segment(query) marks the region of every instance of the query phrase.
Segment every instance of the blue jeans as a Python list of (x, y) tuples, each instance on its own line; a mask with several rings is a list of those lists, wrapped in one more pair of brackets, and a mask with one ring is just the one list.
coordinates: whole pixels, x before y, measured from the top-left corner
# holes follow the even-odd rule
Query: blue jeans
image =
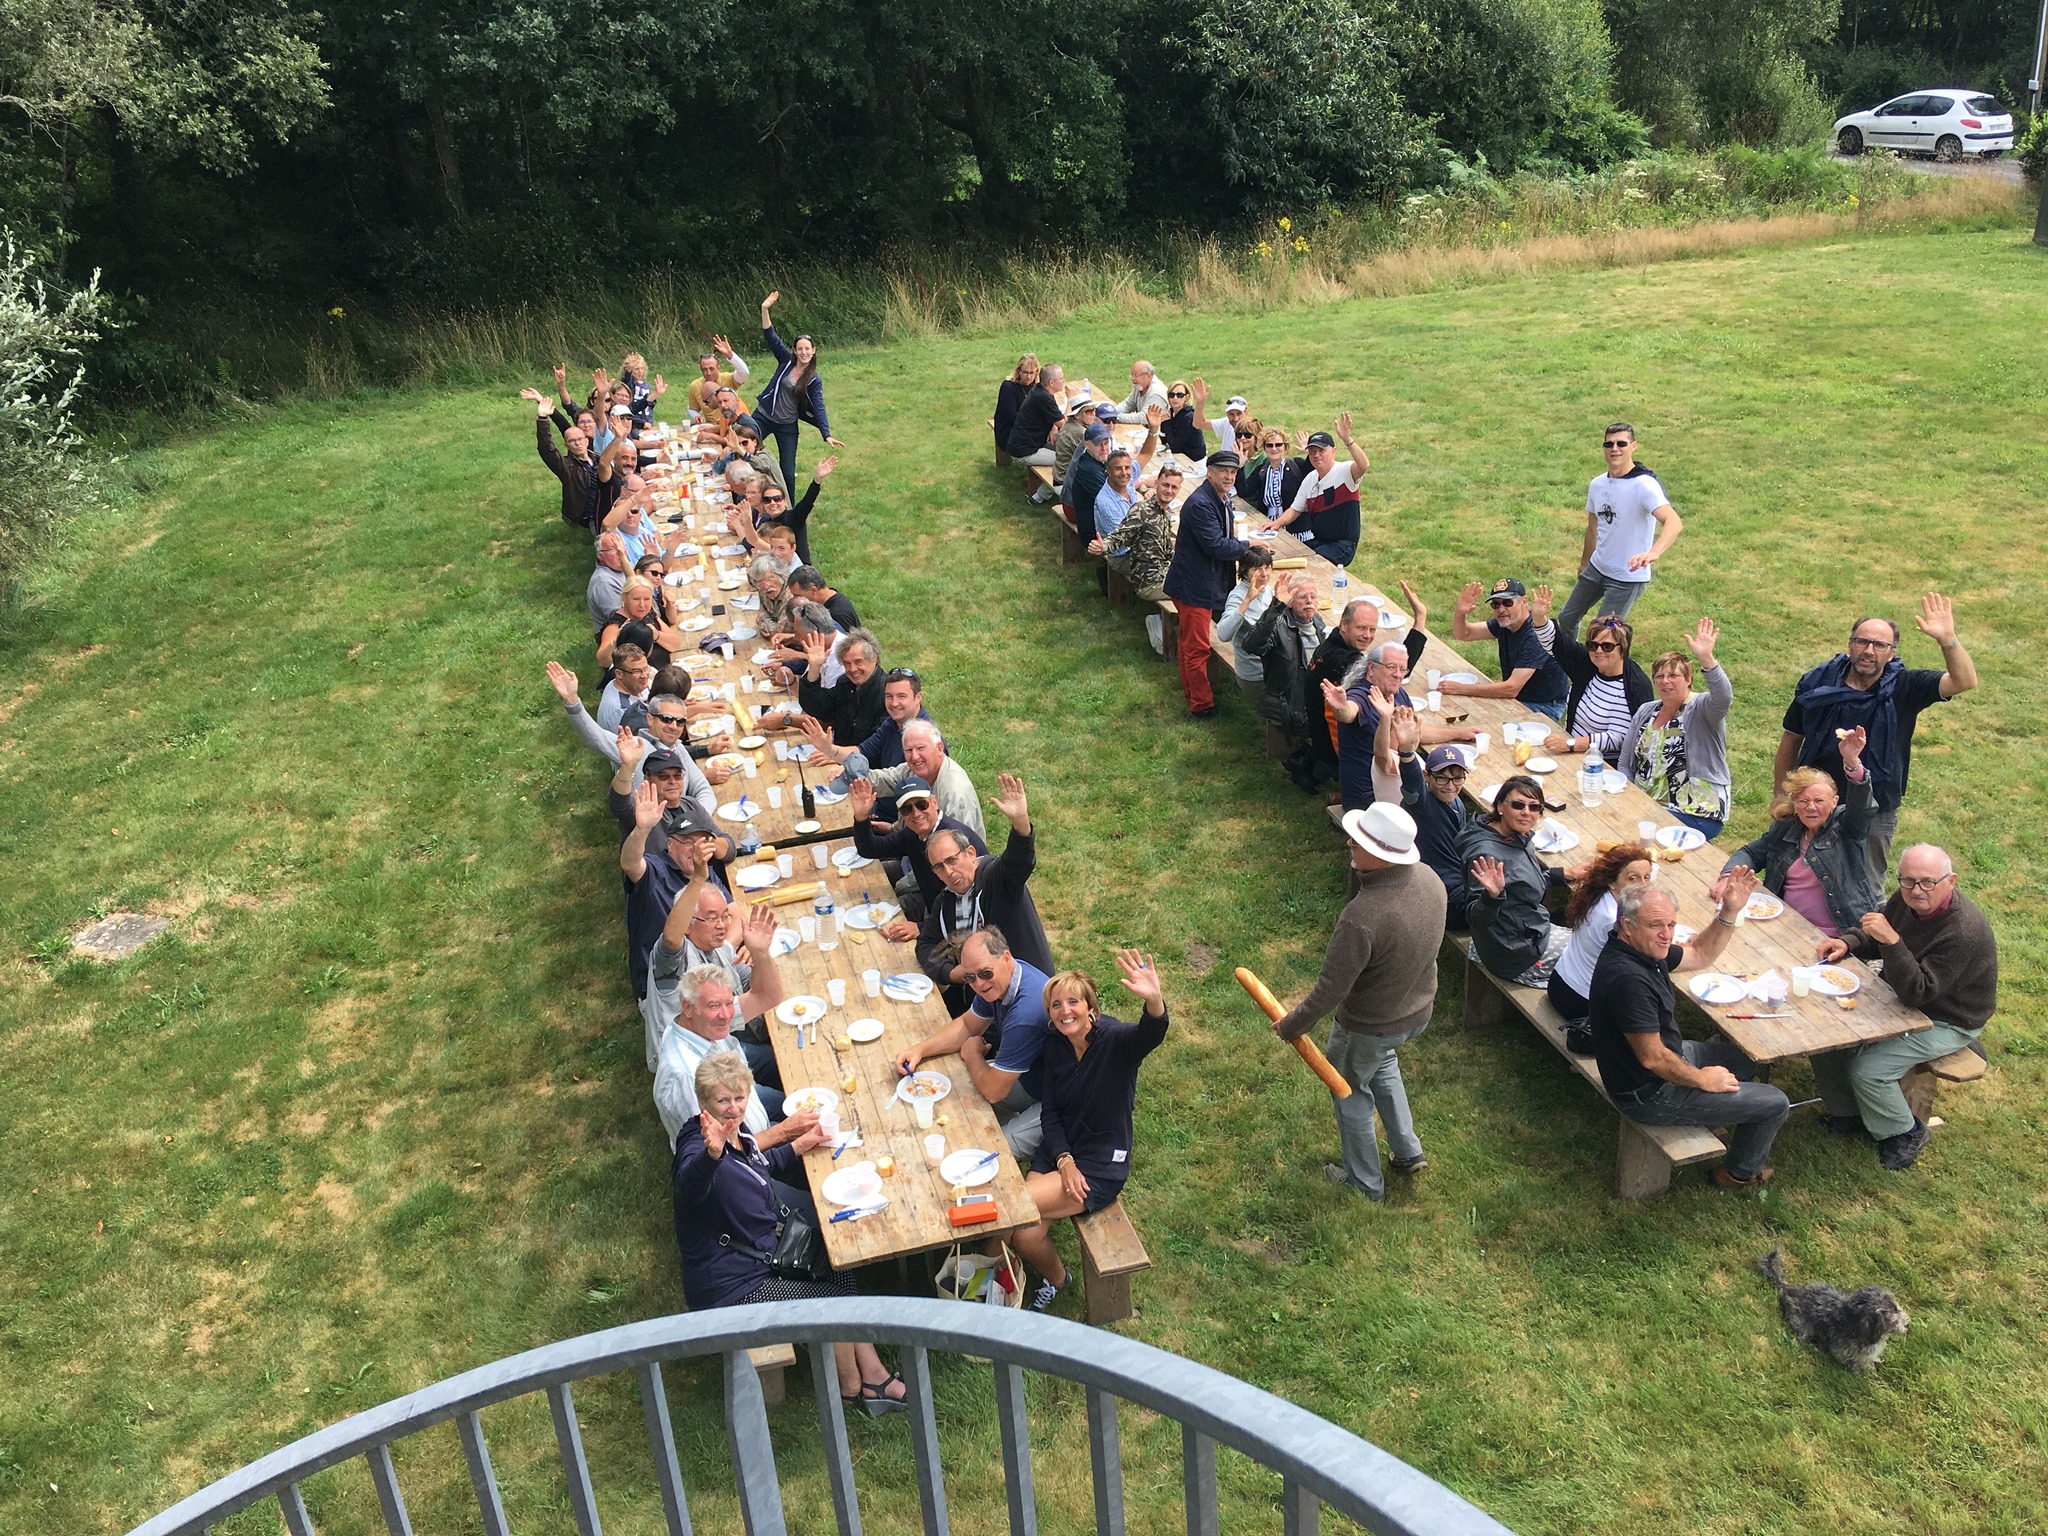
[(1424, 1155), (1415, 1131), (1395, 1049), (1421, 1033), (1426, 1024), (1410, 1032), (1393, 1035), (1367, 1035), (1333, 1024), (1326, 1053), (1332, 1065), (1355, 1090), (1349, 1098), (1333, 1099), (1339, 1134), (1342, 1163), (1347, 1182), (1371, 1199), (1384, 1199), (1384, 1183), (1374, 1126), (1375, 1110), (1385, 1130), (1392, 1159), (1406, 1164)]
[(1563, 608), (1556, 617), (1560, 632), (1575, 639), (1579, 638), (1579, 623), (1589, 612), (1603, 617), (1625, 618), (1648, 585), (1648, 580), (1621, 580), (1602, 574), (1589, 565), (1581, 571)]
[(1764, 1166), (1771, 1144), (1790, 1112), (1790, 1102), (1781, 1089), (1752, 1081), (1757, 1067), (1739, 1048), (1726, 1041), (1684, 1041), (1682, 1054), (1693, 1067), (1723, 1066), (1741, 1081), (1735, 1092), (1709, 1092), (1662, 1081), (1640, 1100), (1613, 1099), (1620, 1112), (1639, 1123), (1674, 1126), (1731, 1126), (1725, 1165), (1732, 1176), (1745, 1180), (1754, 1178)]
[(1693, 815), (1667, 806), (1666, 809), (1684, 825), (1700, 831), (1711, 842), (1723, 828), (1724, 822), (1718, 819)]
[(794, 488), (796, 481), (796, 467), (800, 422), (778, 423), (757, 412), (755, 418), (764, 433), (775, 439), (779, 464), (786, 484)]
[(1554, 721), (1562, 723), (1567, 701), (1563, 700), (1542, 702), (1519, 699), (1518, 702), (1527, 708), (1545, 715)]

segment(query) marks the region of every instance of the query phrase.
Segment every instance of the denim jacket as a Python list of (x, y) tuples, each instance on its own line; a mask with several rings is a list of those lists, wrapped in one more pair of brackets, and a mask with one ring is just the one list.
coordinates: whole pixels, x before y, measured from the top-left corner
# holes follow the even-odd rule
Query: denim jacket
[[(1823, 889), (1836, 926), (1845, 934), (1859, 933), (1861, 916), (1882, 909), (1883, 899), (1871, 881), (1864, 839), (1875, 809), (1873, 781), (1867, 771), (1862, 781), (1849, 781), (1847, 796), (1818, 831), (1803, 856)], [(1801, 855), (1800, 842), (1805, 830), (1795, 816), (1774, 821), (1763, 834), (1731, 855), (1725, 868), (1744, 866), (1759, 870), (1765, 889), (1782, 896), (1789, 868)]]

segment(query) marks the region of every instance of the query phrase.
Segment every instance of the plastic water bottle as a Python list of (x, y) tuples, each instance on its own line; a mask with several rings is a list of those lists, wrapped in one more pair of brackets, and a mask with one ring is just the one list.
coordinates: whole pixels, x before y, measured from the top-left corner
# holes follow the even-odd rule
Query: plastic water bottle
[(827, 884), (821, 880), (818, 884), (818, 892), (814, 902), (813, 912), (821, 939), (837, 933), (835, 906)]
[(1596, 808), (1601, 804), (1604, 787), (1605, 764), (1597, 746), (1589, 742), (1579, 775), (1579, 789), (1582, 802), (1588, 809)]
[(746, 855), (752, 855), (758, 852), (761, 846), (761, 840), (751, 820), (744, 825), (738, 845), (739, 852)]
[[(1342, 593), (1348, 586), (1348, 575), (1344, 567), (1335, 567), (1332, 579), (1332, 588), (1338, 593)], [(1341, 596), (1338, 600), (1340, 606), (1342, 601)]]

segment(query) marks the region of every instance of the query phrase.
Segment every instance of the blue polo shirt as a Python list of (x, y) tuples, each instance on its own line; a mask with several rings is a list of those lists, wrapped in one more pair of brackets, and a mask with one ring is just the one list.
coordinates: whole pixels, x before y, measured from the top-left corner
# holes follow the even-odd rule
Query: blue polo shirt
[(1015, 964), (1012, 979), (1002, 997), (992, 1004), (973, 994), (969, 1011), (989, 1021), (984, 1037), (991, 1067), (1019, 1074), (1020, 1086), (1035, 1100), (1042, 1098), (1043, 1077), (1042, 1054), (1052, 1031), (1042, 998), (1048, 976), (1029, 962), (1013, 957)]
[(1570, 694), (1570, 680), (1560, 664), (1541, 643), (1533, 620), (1525, 620), (1519, 628), (1510, 630), (1494, 619), (1488, 619), (1487, 628), (1496, 639), (1501, 677), (1505, 681), (1516, 669), (1533, 668), (1533, 674), (1523, 685), (1518, 697), (1524, 704), (1563, 703)]

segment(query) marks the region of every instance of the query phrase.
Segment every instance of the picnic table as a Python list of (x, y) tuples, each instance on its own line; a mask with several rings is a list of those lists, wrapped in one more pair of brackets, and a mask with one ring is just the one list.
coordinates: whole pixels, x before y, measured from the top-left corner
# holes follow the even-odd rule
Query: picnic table
[[(821, 793), (838, 770), (826, 763), (813, 770), (774, 754), (776, 742), (807, 759), (810, 750), (793, 728), (759, 729), (758, 714), (794, 703), (793, 692), (770, 683), (754, 658), (765, 646), (765, 635), (739, 635), (735, 629), (755, 629), (759, 608), (735, 605), (754, 596), (745, 572), (749, 555), (720, 553), (734, 548), (724, 524), (724, 505), (708, 497), (698, 471), (703, 460), (674, 465), (665, 483), (656, 482), (655, 525), (665, 531), (681, 529), (686, 543), (671, 560), (668, 589), (685, 606), (679, 620), (691, 645), (673, 659), (700, 681), (691, 696), (700, 699), (716, 689), (730, 699), (734, 737), (763, 736), (763, 744), (734, 754), (744, 761), (717, 791), (719, 830), (738, 836), (748, 822), (734, 814), (743, 799), (757, 810), (750, 823), (765, 845), (792, 846), (847, 833), (851, 826), (850, 796), (828, 802)], [(733, 633), (732, 657), (693, 648), (699, 636), (714, 633)], [(804, 817), (801, 790), (807, 785), (813, 793), (815, 815)], [(692, 740), (708, 733), (692, 722)]]
[[(837, 1093), (842, 1131), (857, 1131), (863, 1141), (834, 1160), (829, 1145), (806, 1154), (803, 1168), (823, 1219), (838, 1208), (823, 1195), (825, 1178), (862, 1160), (894, 1159), (894, 1172), (881, 1181), (889, 1203), (876, 1214), (845, 1222), (822, 1221), (828, 1257), (835, 1269), (846, 1269), (1007, 1233), (1036, 1223), (1040, 1217), (988, 1102), (978, 1093), (957, 1057), (933, 1058), (921, 1067), (950, 1077), (951, 1091), (934, 1105), (934, 1131), (919, 1130), (911, 1106), (896, 1097), (897, 1063), (906, 1048), (949, 1022), (937, 990), (916, 1003), (865, 995), (862, 972), (873, 969), (885, 976), (919, 970), (912, 947), (843, 920), (860, 908), (864, 894), (888, 902), (894, 894), (879, 862), (844, 869), (834, 860), (859, 858), (849, 837), (812, 845), (797, 856), (796, 881), (826, 880), (843, 921), (837, 941), (827, 932), (776, 960), (786, 997), (806, 995), (825, 1001), (830, 1009), (798, 1046), (796, 1029), (770, 1014), (770, 1034), (786, 1096), (815, 1085)], [(995, 1195), (996, 1220), (956, 1229), (947, 1218), (954, 1192), (926, 1157), (925, 1137), (942, 1134), (948, 1151), (996, 1152), (994, 1179), (975, 1190)], [(848, 1025), (869, 1017), (881, 1023), (880, 1037), (866, 1043), (850, 1039)], [(831, 1007), (829, 982), (844, 982), (846, 1003)], [(821, 850), (827, 863), (822, 873), (814, 861)]]

